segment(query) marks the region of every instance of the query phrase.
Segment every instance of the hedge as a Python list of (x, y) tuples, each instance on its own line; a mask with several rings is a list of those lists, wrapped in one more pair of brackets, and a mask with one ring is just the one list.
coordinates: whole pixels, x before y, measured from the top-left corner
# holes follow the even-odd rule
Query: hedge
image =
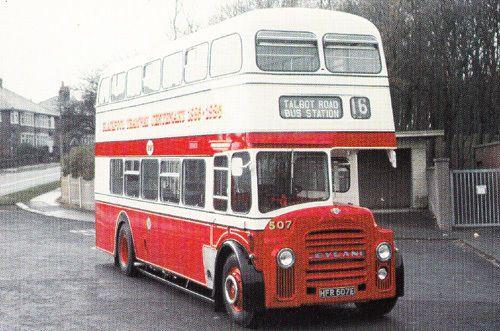
[(81, 177), (86, 180), (90, 180), (94, 179), (94, 151), (93, 146), (78, 146), (72, 148), (69, 153), (63, 156), (62, 161), (62, 167), (63, 175), (66, 176), (70, 174), (74, 178)]

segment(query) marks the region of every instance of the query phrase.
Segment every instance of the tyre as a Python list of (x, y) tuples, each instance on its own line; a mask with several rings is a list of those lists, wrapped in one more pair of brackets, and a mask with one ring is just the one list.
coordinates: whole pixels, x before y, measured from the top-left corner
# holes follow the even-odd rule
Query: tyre
[(136, 272), (134, 265), (135, 257), (135, 253), (130, 229), (127, 223), (123, 223), (120, 227), (118, 234), (116, 261), (122, 273), (128, 276), (134, 276)]
[(240, 326), (254, 328), (259, 326), (263, 317), (263, 312), (255, 310), (249, 310), (244, 308), (243, 301), (243, 292), (245, 289), (242, 279), (241, 269), (239, 265), (238, 260), (235, 254), (231, 254), (224, 263), (222, 281), (220, 285), (221, 287), (222, 299), (226, 310), (231, 319)]
[(396, 303), (398, 298), (397, 297), (393, 298), (379, 300), (371, 301), (363, 303), (355, 303), (356, 307), (359, 313), (365, 317), (372, 318), (376, 318), (381, 317), (389, 313), (394, 307)]

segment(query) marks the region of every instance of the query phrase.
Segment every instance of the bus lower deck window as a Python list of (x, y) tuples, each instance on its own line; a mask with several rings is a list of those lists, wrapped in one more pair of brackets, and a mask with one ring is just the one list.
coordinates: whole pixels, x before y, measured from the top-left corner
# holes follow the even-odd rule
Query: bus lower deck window
[(214, 198), (213, 201), (214, 209), (221, 211), (226, 211), (228, 206), (228, 163), (227, 156), (216, 156), (214, 159), (214, 183), (213, 194)]
[(135, 197), (135, 198), (139, 197), (140, 187), (140, 175), (139, 177), (140, 162), (137, 160), (125, 160), (125, 172), (124, 179), (125, 195), (131, 197)]
[(165, 160), (161, 161), (160, 170), (160, 198), (162, 202), (165, 202), (177, 204), (180, 202), (180, 174), (181, 164), (180, 160)]
[(251, 181), (250, 158), (249, 153), (245, 152), (242, 152), (233, 154), (232, 159), (238, 158), (242, 158), (243, 167), (241, 176), (231, 176), (231, 207), (234, 212), (243, 213), (248, 213), (251, 207)]
[(350, 166), (349, 162), (347, 158), (339, 157), (332, 157), (332, 183), (334, 192), (343, 193), (348, 191), (350, 187)]
[(194, 159), (187, 159), (183, 161), (183, 203), (188, 206), (205, 207), (205, 180), (206, 176), (205, 173), (206, 169), (204, 160)]
[(147, 159), (142, 161), (142, 165), (141, 163), (142, 169), (141, 173), (142, 179), (142, 198), (149, 200), (157, 200), (158, 196), (158, 183), (159, 169), (158, 160), (153, 160)]
[(116, 194), (120, 195), (123, 194), (123, 161), (120, 159), (112, 159), (110, 162), (110, 191), (112, 194)]

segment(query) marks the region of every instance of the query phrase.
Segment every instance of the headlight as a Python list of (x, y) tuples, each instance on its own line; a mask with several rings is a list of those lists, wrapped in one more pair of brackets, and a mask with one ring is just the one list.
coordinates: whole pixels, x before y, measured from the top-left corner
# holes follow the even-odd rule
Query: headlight
[(377, 275), (380, 280), (385, 280), (388, 274), (387, 269), (385, 268), (381, 268), (377, 271)]
[(383, 242), (378, 245), (376, 249), (376, 253), (378, 260), (384, 262), (384, 261), (388, 261), (391, 257), (392, 256), (391, 247), (388, 243)]
[(277, 262), (280, 268), (287, 269), (293, 266), (295, 262), (295, 258), (294, 254), (292, 250), (288, 248), (283, 248), (278, 252), (277, 257)]

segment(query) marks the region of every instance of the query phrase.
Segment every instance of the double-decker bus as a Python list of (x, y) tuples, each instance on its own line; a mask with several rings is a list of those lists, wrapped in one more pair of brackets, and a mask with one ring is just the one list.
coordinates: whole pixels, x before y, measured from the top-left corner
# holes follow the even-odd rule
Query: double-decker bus
[(114, 256), (116, 265), (127, 275), (143, 272), (214, 302), (216, 309), (225, 309), (236, 323), (247, 327), (256, 324), (266, 309), (353, 302), (362, 313), (381, 316), (389, 312), (403, 293), (403, 265), (401, 255), (395, 247), (393, 231), (378, 227), (370, 210), (359, 206), (357, 154), (359, 150), (376, 149), (388, 150), (388, 162), (394, 163), (396, 143), (386, 67), (380, 34), (374, 25), (364, 18), (340, 12), (308, 9), (271, 9), (251, 11), (160, 47), (150, 55), (111, 66), (103, 72), (99, 86), (96, 109), (95, 182), (96, 220), (96, 247)]

